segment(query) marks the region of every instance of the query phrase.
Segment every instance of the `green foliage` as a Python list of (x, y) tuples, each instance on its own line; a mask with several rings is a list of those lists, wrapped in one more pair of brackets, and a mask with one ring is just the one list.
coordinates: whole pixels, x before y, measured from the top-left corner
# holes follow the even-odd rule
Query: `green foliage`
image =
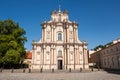
[(27, 42), (27, 40), (25, 36), (26, 33), (25, 30), (20, 27), (19, 27), (18, 23), (12, 22), (14, 21), (7, 19), (9, 20), (1, 21), (0, 22), (0, 64), (18, 64), (24, 60), (25, 56), (25, 51), (24, 44), (26, 40)]
[(112, 44), (114, 42), (110, 42), (106, 44), (105, 47), (108, 45), (108, 46)]
[(20, 60), (20, 55), (18, 51), (14, 50), (8, 50), (4, 57), (3, 58), (4, 64), (18, 64), (18, 63)]
[(96, 46), (93, 50), (98, 51), (96, 50), (100, 48), (103, 49), (106, 47), (107, 47), (108, 44), (108, 46), (112, 44), (112, 42), (110, 42), (104, 45), (100, 45)]
[(102, 50), (104, 47), (104, 45), (99, 45), (95, 47), (94, 50), (97, 51), (97, 49), (101, 48)]

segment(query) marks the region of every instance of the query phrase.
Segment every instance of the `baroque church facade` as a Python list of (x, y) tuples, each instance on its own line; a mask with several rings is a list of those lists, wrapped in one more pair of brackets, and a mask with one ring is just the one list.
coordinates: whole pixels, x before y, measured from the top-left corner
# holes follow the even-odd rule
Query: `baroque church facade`
[(73, 22), (69, 20), (68, 12), (65, 10), (66, 11), (61, 11), (60, 9), (57, 11), (52, 11), (51, 16), (51, 20), (49, 21), (43, 21), (41, 25), (42, 27), (42, 37), (39, 42), (33, 41), (32, 44), (33, 47), (32, 52), (32, 60), (31, 69), (51, 69), (66, 70), (72, 68), (70, 69), (76, 70), (81, 68), (86, 69), (88, 68), (88, 54), (87, 45), (86, 41), (80, 41), (78, 37), (78, 23), (74, 21)]

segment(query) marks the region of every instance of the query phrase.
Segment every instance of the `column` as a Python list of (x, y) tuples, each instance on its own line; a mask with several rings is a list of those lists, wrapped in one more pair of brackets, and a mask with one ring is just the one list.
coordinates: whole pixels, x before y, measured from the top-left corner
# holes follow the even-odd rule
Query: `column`
[(55, 41), (54, 38), (55, 34), (54, 31), (54, 27), (53, 30), (53, 42)]
[(51, 32), (50, 42), (52, 42), (52, 27), (50, 25), (51, 29), (50, 33)]
[(67, 35), (66, 33), (67, 38), (67, 42), (69, 42), (69, 29), (67, 27)]
[(66, 32), (64, 27), (63, 37), (64, 35), (64, 44), (66, 41), (66, 33), (64, 32)]
[(44, 64), (44, 46), (43, 48), (42, 52), (43, 50), (42, 57), (42, 67)]
[(54, 58), (53, 62), (54, 60), (54, 67), (56, 65), (56, 61), (57, 57), (56, 58), (57, 53), (56, 55), (56, 49), (54, 47), (54, 54), (53, 52)]
[(55, 37), (54, 36), (55, 39), (55, 43), (57, 41), (56, 38), (57, 40), (56, 36), (57, 38), (56, 27), (55, 29), (55, 33), (54, 31)]
[(52, 31), (51, 29), (51, 40), (53, 43), (53, 27), (51, 27)]
[(42, 26), (42, 43), (44, 39), (43, 34), (44, 36), (43, 30), (44, 30)]
[(66, 53), (66, 69), (69, 69), (67, 68), (68, 64), (68, 56), (67, 58), (68, 54), (68, 50), (66, 45), (66, 51), (65, 49)]
[(75, 27), (73, 30), (74, 37), (73, 35), (74, 39), (74, 42), (76, 42), (75, 39), (75, 35), (76, 37), (75, 32)]
[(65, 60), (64, 64), (65, 62), (65, 70), (67, 65), (67, 59), (66, 61), (67, 57), (66, 52), (66, 48), (65, 46), (64, 52), (65, 56), (63, 57), (65, 57), (64, 62)]
[(83, 69), (85, 69), (85, 56), (84, 58), (85, 54), (84, 47), (83, 48)]
[(43, 63), (46, 64), (45, 60), (46, 62), (45, 58), (46, 60), (46, 49), (44, 47), (44, 52), (43, 57), (44, 55), (44, 59)]
[(46, 27), (44, 30), (44, 42), (46, 42)]
[(55, 52), (55, 49), (53, 49), (53, 65), (55, 65), (55, 60), (54, 62), (55, 58), (54, 60), (55, 57), (55, 53), (54, 55)]
[(51, 46), (51, 66), (53, 63), (53, 48)]
[(68, 60), (67, 58), (68, 61), (69, 66), (70, 64), (70, 59), (69, 48), (67, 48), (68, 52), (67, 54)]
[(80, 63), (80, 59), (79, 48), (77, 50), (77, 54), (78, 66)]
[(52, 58), (52, 50), (50, 46), (50, 68), (51, 70)]
[(76, 31), (76, 27), (75, 30), (75, 42), (77, 42), (76, 38), (77, 36)]
[(75, 70), (76, 60), (76, 50), (74, 46), (74, 68)]
[(78, 27), (76, 30), (76, 39), (78, 43)]
[(84, 55), (85, 61), (85, 65), (88, 65), (88, 58), (87, 49), (85, 47), (85, 55), (84, 53), (85, 57)]
[[(67, 26), (65, 29), (65, 31), (66, 39), (65, 37), (66, 42), (68, 42), (67, 39), (68, 35), (67, 37)], [(64, 25), (66, 26), (68, 25)], [(67, 48), (66, 47), (66, 49), (67, 49)]]
[(43, 28), (42, 32), (43, 30), (43, 38), (42, 36), (43, 39), (43, 43), (45, 40), (45, 29)]

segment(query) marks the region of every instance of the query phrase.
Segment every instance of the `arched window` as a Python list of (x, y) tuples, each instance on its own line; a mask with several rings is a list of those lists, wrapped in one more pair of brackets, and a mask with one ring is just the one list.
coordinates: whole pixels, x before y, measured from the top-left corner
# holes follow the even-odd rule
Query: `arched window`
[(58, 57), (62, 57), (62, 51), (60, 49), (58, 52)]
[(61, 41), (62, 39), (62, 34), (60, 32), (58, 35), (58, 40)]

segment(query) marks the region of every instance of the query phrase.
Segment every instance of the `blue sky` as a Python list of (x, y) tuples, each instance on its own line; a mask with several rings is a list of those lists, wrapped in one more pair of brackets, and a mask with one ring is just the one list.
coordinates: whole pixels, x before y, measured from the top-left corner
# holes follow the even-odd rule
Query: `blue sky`
[[(79, 29), (78, 27), (79, 33), (79, 38), (82, 42), (82, 40), (86, 40), (88, 44), (88, 48), (91, 49), (100, 44), (105, 44), (120, 37), (120, 0), (61, 0), (60, 5), (61, 3), (61, 9), (63, 10), (67, 9), (69, 13), (69, 19), (72, 21), (77, 20), (77, 21), (79, 24)], [(28, 40), (25, 44), (25, 46), (28, 50), (32, 49), (32, 40), (34, 40), (39, 41), (41, 37), (41, 27), (40, 25), (41, 23), (44, 19), (49, 20), (50, 20), (50, 13), (54, 10), (58, 10), (58, 8), (59, 0), (0, 0), (0, 20), (11, 19), (19, 23), (20, 26), (26, 30), (26, 35)]]

